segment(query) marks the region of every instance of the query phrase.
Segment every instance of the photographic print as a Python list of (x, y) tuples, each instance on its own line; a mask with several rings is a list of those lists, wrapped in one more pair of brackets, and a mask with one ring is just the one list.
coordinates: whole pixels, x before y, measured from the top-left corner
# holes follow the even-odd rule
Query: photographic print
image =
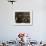
[(18, 25), (32, 25), (32, 11), (27, 11), (23, 10), (25, 11), (16, 11), (15, 14), (15, 24)]

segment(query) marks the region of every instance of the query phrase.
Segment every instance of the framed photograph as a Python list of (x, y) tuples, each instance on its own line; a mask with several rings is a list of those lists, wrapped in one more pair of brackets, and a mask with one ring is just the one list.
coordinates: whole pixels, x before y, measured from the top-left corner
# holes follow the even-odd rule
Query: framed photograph
[(32, 25), (32, 11), (26, 10), (17, 10), (16, 12), (15, 10), (14, 22), (15, 20), (14, 24), (17, 25)]

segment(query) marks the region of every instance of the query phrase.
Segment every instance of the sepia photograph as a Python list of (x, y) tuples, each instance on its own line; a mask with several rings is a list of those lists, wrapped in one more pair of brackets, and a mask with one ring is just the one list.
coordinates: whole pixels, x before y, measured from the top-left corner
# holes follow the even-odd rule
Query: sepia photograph
[(30, 11), (16, 11), (15, 14), (15, 21), (16, 25), (32, 25), (32, 12)]

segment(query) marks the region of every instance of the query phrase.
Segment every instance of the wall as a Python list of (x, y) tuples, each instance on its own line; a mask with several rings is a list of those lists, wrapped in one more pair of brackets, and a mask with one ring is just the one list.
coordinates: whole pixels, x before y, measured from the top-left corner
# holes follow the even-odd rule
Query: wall
[[(13, 4), (13, 5), (9, 2), (6, 1), (8, 0), (0, 0), (0, 40), (12, 40), (10, 39), (14, 40), (15, 40), (15, 39), (17, 36), (18, 32), (25, 32), (30, 34), (32, 36), (29, 36), (33, 39), (38, 41), (43, 40), (43, 41), (46, 40), (46, 35), (45, 37), (46, 33), (46, 20), (45, 22), (46, 18), (46, 0), (17, 0), (16, 3)], [(33, 22), (32, 26), (16, 26), (12, 24), (13, 18), (16, 10), (23, 10), (21, 9), (25, 10), (29, 9), (27, 10), (32, 10), (33, 12)]]

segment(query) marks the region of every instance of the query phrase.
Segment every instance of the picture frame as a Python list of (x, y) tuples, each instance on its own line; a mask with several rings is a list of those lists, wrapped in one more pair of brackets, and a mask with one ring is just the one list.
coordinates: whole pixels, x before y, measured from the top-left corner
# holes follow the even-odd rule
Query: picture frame
[(28, 26), (32, 25), (32, 10), (16, 10), (14, 16), (14, 25), (19, 26)]

